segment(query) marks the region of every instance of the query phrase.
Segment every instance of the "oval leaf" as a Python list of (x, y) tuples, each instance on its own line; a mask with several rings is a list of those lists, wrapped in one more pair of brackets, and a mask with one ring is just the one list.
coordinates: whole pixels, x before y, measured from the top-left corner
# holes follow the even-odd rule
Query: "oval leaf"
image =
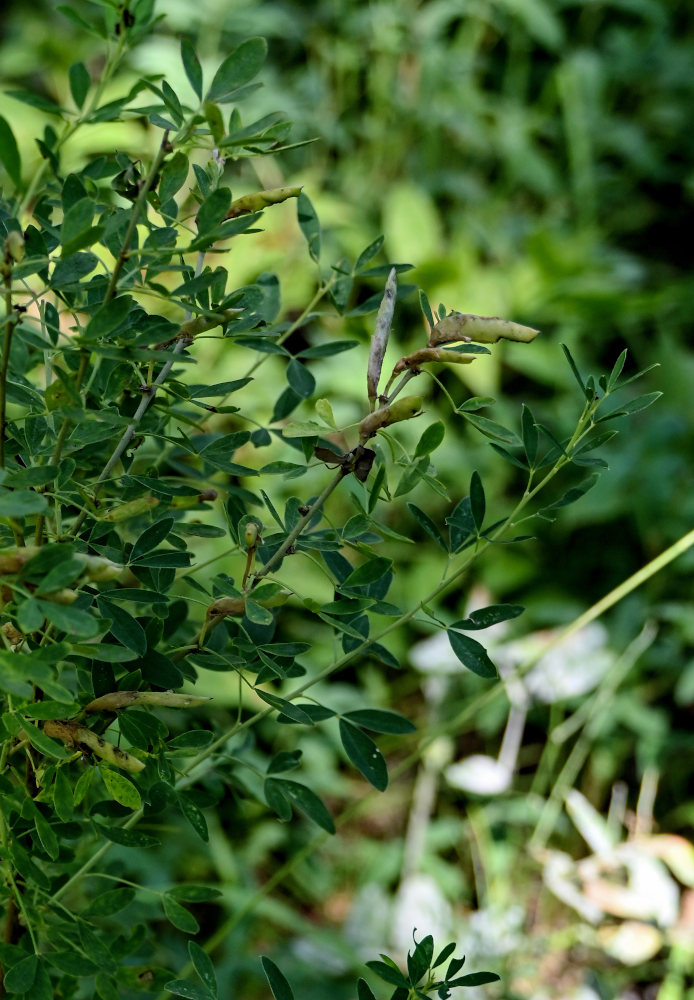
[(343, 719), (339, 720), (340, 737), (346, 753), (350, 760), (366, 779), (378, 790), (383, 791), (387, 788), (388, 782), (387, 768), (382, 753), (373, 740), (360, 729)]

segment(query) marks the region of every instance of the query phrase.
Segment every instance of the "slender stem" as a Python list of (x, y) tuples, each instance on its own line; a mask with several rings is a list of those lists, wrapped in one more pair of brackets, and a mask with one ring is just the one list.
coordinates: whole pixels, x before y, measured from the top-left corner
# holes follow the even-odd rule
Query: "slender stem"
[(172, 150), (172, 146), (168, 138), (170, 130), (165, 130), (159, 149), (148, 174), (141, 183), (138, 195), (133, 207), (129, 224), (115, 265), (113, 269), (105, 295), (103, 304), (107, 304), (115, 294), (119, 278), (128, 257), (131, 243), (148, 195), (155, 183), (164, 160)]
[(3, 338), (2, 357), (0, 363), (0, 468), (5, 468), (5, 453), (7, 385), (12, 337), (17, 323), (17, 318), (12, 305), (12, 259), (8, 250), (6, 248), (0, 269), (3, 276), (5, 313), (4, 322), (5, 329)]
[(287, 552), (293, 545), (303, 530), (308, 524), (316, 513), (323, 505), (329, 496), (346, 476), (341, 469), (337, 474), (328, 484), (303, 516), (299, 520), (280, 547), (254, 576), (251, 585), (251, 589), (279, 563)]
[[(175, 356), (165, 362), (156, 379), (143, 395), (137, 409), (101, 473), (97, 479), (93, 494), (96, 499), (101, 491), (101, 486), (118, 462), (129, 445), (146, 411), (153, 402), (156, 395), (156, 390), (167, 378), (175, 362)], [(72, 534), (76, 535), (89, 513), (84, 509), (78, 516), (72, 527)], [(181, 338), (176, 341), (173, 350), (174, 355), (180, 354), (192, 341), (186, 338)]]

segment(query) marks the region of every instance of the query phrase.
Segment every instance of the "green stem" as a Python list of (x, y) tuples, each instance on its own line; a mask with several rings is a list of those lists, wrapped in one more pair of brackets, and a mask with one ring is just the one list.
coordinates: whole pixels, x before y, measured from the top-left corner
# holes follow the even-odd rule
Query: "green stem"
[(0, 468), (5, 469), (5, 455), (7, 384), (12, 337), (17, 323), (17, 318), (12, 305), (12, 260), (9, 252), (6, 248), (1, 266), (4, 288), (4, 297), (5, 311), (4, 324), (5, 328), (3, 338), (2, 357), (0, 363)]

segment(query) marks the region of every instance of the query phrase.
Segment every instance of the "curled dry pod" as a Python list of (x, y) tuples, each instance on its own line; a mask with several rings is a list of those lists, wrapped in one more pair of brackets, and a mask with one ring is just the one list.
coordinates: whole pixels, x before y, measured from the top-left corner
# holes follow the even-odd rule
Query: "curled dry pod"
[(76, 747), (85, 747), (105, 761), (131, 773), (137, 773), (143, 770), (145, 766), (142, 762), (127, 752), (122, 750), (78, 723), (66, 721), (47, 720), (43, 725), (43, 730), (48, 736), (62, 740), (66, 745)]
[(360, 438), (366, 439), (372, 436), (380, 429), (390, 425), (416, 416), (421, 412), (422, 400), (421, 396), (405, 396), (386, 406), (382, 407), (367, 415), (361, 422), (359, 426)]
[(373, 409), (378, 393), (378, 385), (380, 378), (383, 361), (388, 342), (397, 290), (397, 276), (395, 268), (392, 268), (387, 279), (383, 297), (378, 310), (374, 334), (371, 341), (367, 372), (367, 392), (370, 403)]
[(104, 557), (77, 554), (77, 559), (83, 560), (85, 568), (85, 574), (88, 580), (94, 582), (105, 582), (118, 578), (123, 571), (124, 567)]
[(298, 198), (302, 190), (302, 186), (287, 186), (262, 191), (246, 195), (232, 202), (225, 218), (230, 219), (246, 214), (257, 212), (271, 205), (280, 203), (292, 198)]
[(443, 348), (427, 347), (415, 351), (399, 360), (393, 370), (392, 376), (430, 362), (439, 362), (457, 364), (468, 364), (475, 360), (475, 355), (448, 350)]
[(443, 318), (432, 328), (429, 339), (429, 345), (433, 347), (445, 343), (464, 341), (472, 341), (485, 344), (495, 343), (502, 339), (529, 343), (537, 337), (539, 330), (496, 317), (488, 317), (471, 314), (454, 313)]
[(196, 707), (213, 699), (209, 696), (199, 696), (169, 691), (160, 692), (146, 691), (115, 691), (107, 694), (93, 700), (84, 708), (84, 712), (105, 711), (114, 711), (137, 704), (144, 704), (168, 707)]

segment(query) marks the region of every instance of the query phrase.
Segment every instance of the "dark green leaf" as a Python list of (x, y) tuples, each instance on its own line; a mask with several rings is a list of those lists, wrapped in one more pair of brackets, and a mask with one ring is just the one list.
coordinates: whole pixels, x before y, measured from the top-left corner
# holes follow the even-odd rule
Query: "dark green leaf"
[(425, 531), (444, 551), (448, 551), (448, 547), (444, 539), (442, 532), (428, 514), (412, 503), (407, 503), (408, 508), (414, 517)]
[(222, 895), (221, 891), (217, 889), (203, 885), (187, 884), (189, 885), (184, 884), (173, 887), (168, 893), (176, 898), (189, 902), (202, 902), (217, 898)]
[(584, 396), (586, 392), (586, 386), (579, 372), (575, 362), (567, 346), (563, 344), (561, 346), (574, 376), (581, 389)]
[(521, 444), (517, 436), (514, 432), (495, 421), (489, 419), (485, 417), (467, 412), (459, 408), (457, 412), (461, 413), (465, 420), (486, 437), (493, 439), (498, 440), (510, 445), (517, 446)]
[(56, 771), (53, 789), (53, 802), (55, 811), (59, 819), (64, 822), (69, 822), (73, 814), (73, 795), (72, 786), (65, 773), (64, 768), (60, 767)]
[(158, 190), (160, 201), (164, 203), (174, 196), (184, 184), (188, 175), (189, 163), (187, 156), (182, 151), (177, 151), (171, 158), (166, 161), (162, 169)]
[(604, 422), (614, 418), (639, 412), (649, 407), (663, 395), (661, 391), (657, 391), (638, 396), (617, 409), (599, 418), (598, 422)]
[(389, 710), (375, 709), (362, 709), (344, 713), (343, 717), (357, 725), (379, 733), (406, 734), (416, 731), (416, 726), (403, 716), (398, 713)]
[(432, 960), (434, 943), (432, 935), (426, 935), (416, 946), (412, 956), (408, 952), (407, 959), (408, 972), (411, 984), (417, 984), (422, 978), (429, 968)]
[(308, 359), (324, 358), (330, 356), (350, 350), (359, 345), (357, 341), (340, 340), (314, 346), (303, 350), (297, 354), (297, 358)]
[(481, 644), (467, 636), (450, 629), (447, 633), (452, 650), (462, 665), (479, 676), (488, 679), (493, 679), (498, 677), (497, 669), (489, 657), (485, 649)]
[(347, 577), (340, 585), (340, 590), (347, 590), (369, 585), (383, 578), (392, 568), (392, 560), (382, 557), (374, 557), (352, 572)]
[(287, 779), (266, 779), (270, 781), (280, 781), (284, 791), (293, 805), (303, 812), (318, 825), (327, 832), (331, 834), (335, 834), (335, 827), (332, 817), (321, 799), (310, 789), (301, 783)]
[(320, 246), (321, 242), (320, 225), (316, 212), (310, 200), (306, 194), (302, 191), (297, 200), (297, 208), (298, 222), (301, 230), (307, 242), (310, 256), (314, 261), (318, 262), (320, 255)]
[(521, 469), (526, 472), (529, 471), (527, 463), (518, 457), (514, 455), (504, 447), (495, 442), (491, 442), (491, 447), (506, 460), (516, 467)]
[(249, 376), (248, 377), (211, 385), (200, 384), (198, 385), (192, 385), (188, 387), (189, 393), (191, 399), (200, 399), (218, 396), (225, 396), (240, 389), (253, 380)]
[(408, 981), (397, 968), (383, 961), (374, 960), (364, 963), (383, 980), (393, 985), (407, 989), (411, 986)]
[(116, 640), (128, 649), (134, 652), (139, 656), (144, 656), (147, 650), (147, 640), (144, 630), (138, 621), (124, 609), (100, 596), (98, 600), (100, 612), (105, 616), (113, 620), (109, 630)]
[[(202, 235), (215, 230), (225, 217), (228, 211), (231, 200), (231, 192), (229, 188), (223, 187), (216, 189), (207, 197), (199, 208), (196, 220), (199, 234)], [(184, 287), (180, 290), (180, 294), (188, 294)]]
[(357, 982), (357, 996), (358, 1000), (377, 1000), (372, 990), (363, 978), (359, 978)]
[(105, 826), (95, 821), (93, 821), (96, 828), (100, 834), (109, 840), (127, 847), (140, 848), (148, 848), (160, 846), (160, 841), (154, 837), (133, 829), (127, 829), (113, 825)]
[(371, 738), (366, 735), (362, 730), (341, 718), (339, 722), (339, 727), (341, 742), (349, 759), (367, 780), (380, 791), (384, 791), (388, 784), (388, 773), (384, 758), (380, 750)]
[(35, 980), (38, 969), (39, 960), (37, 954), (31, 954), (13, 966), (5, 973), (4, 982), (4, 986), (7, 993), (24, 993), (30, 990)]
[(198, 922), (190, 912), (182, 906), (169, 894), (165, 893), (162, 898), (163, 909), (167, 918), (172, 925), (185, 933), (194, 934), (198, 933), (200, 929)]
[(184, 816), (201, 839), (206, 843), (209, 839), (207, 823), (201, 810), (193, 801), (189, 793), (183, 791), (178, 793), (178, 799), (179, 805)]
[(302, 398), (307, 398), (311, 396), (315, 390), (315, 379), (307, 367), (295, 359), (291, 359), (287, 368), (287, 379), (292, 389)]
[(423, 290), (419, 289), (419, 297), (420, 307), (429, 327), (433, 327), (435, 325), (435, 321), (431, 307), (428, 298)]
[(211, 85), (206, 96), (206, 100), (221, 103), (225, 103), (237, 89), (255, 77), (262, 67), (267, 53), (267, 44), (264, 38), (256, 37), (243, 42), (227, 56), (216, 72)]
[(271, 959), (266, 956), (262, 956), (261, 961), (265, 975), (275, 1000), (294, 1000), (294, 995), (288, 982), (278, 967)]
[(256, 692), (260, 698), (268, 704), (281, 711), (295, 723), (305, 725), (313, 725), (313, 721), (310, 716), (305, 713), (302, 708), (278, 696), (262, 690), (256, 687)]
[(482, 630), (502, 622), (516, 618), (525, 610), (521, 605), (498, 604), (489, 606), (472, 612), (466, 619), (454, 622), (450, 627), (455, 629), (470, 630)]
[(13, 518), (44, 513), (48, 508), (47, 499), (41, 494), (26, 490), (16, 490), (12, 492), (0, 489), (0, 516)]
[(55, 740), (47, 736), (42, 730), (35, 726), (26, 719), (23, 719), (22, 726), (32, 746), (43, 755), (61, 760), (69, 759), (70, 755), (63, 745)]
[(432, 965), (432, 969), (436, 968), (445, 962), (448, 957), (453, 953), (456, 947), (456, 943), (452, 942), (443, 948), (436, 958)]
[(137, 539), (132, 548), (130, 555), (130, 563), (135, 562), (144, 554), (153, 550), (169, 535), (174, 523), (173, 518), (163, 518), (144, 529)]
[(81, 109), (91, 85), (91, 77), (85, 65), (81, 61), (71, 65), (69, 69), (69, 81), (71, 94), (77, 107)]
[(476, 528), (470, 505), (470, 498), (466, 497), (457, 504), (450, 516), (445, 519), (449, 527), (450, 539), (450, 548), (451, 552), (457, 552), (471, 536), (476, 535)]
[(468, 987), (477, 986), (488, 984), (493, 982), (500, 981), (500, 977), (496, 974), (488, 972), (480, 972), (476, 973), (471, 973), (457, 979), (446, 982), (449, 987), (457, 987), (464, 986)]
[(21, 160), (15, 137), (9, 124), (4, 117), (0, 116), (0, 160), (13, 183), (16, 188), (21, 187)]
[(522, 404), (521, 423), (523, 445), (529, 466), (533, 466), (537, 454), (538, 440), (538, 431), (531, 410), (524, 404)]
[(277, 815), (282, 822), (287, 822), (291, 819), (292, 811), (289, 799), (283, 787), (283, 781), (269, 777), (264, 784), (264, 794), (268, 805)]
[(130, 904), (135, 897), (135, 889), (126, 886), (103, 892), (93, 898), (86, 909), (82, 913), (85, 917), (104, 916), (109, 916), (122, 910)]
[(202, 100), (202, 71), (201, 66), (192, 44), (187, 38), (183, 38), (181, 42), (181, 57), (185, 72), (191, 86), (199, 100)]
[(481, 479), (477, 471), (474, 471), (471, 476), (470, 489), (470, 510), (478, 532), (481, 530), (484, 520), (486, 505), (484, 489)]
[(364, 269), (368, 264), (380, 251), (384, 242), (384, 236), (381, 235), (364, 249), (359, 255), (355, 264), (354, 269), (355, 274)]
[(599, 474), (596, 473), (587, 478), (583, 483), (569, 489), (561, 498), (550, 505), (541, 509), (538, 513), (543, 516), (549, 512), (562, 508), (575, 502), (585, 495), (591, 489), (595, 486), (599, 478)]
[(189, 1000), (210, 1000), (217, 995), (212, 993), (206, 988), (182, 979), (168, 981), (165, 985), (166, 990), (174, 995), (183, 997)]
[(445, 427), (442, 421), (437, 421), (425, 429), (421, 436), (415, 449), (414, 458), (419, 458), (428, 455), (436, 449), (442, 443), (445, 433)]

